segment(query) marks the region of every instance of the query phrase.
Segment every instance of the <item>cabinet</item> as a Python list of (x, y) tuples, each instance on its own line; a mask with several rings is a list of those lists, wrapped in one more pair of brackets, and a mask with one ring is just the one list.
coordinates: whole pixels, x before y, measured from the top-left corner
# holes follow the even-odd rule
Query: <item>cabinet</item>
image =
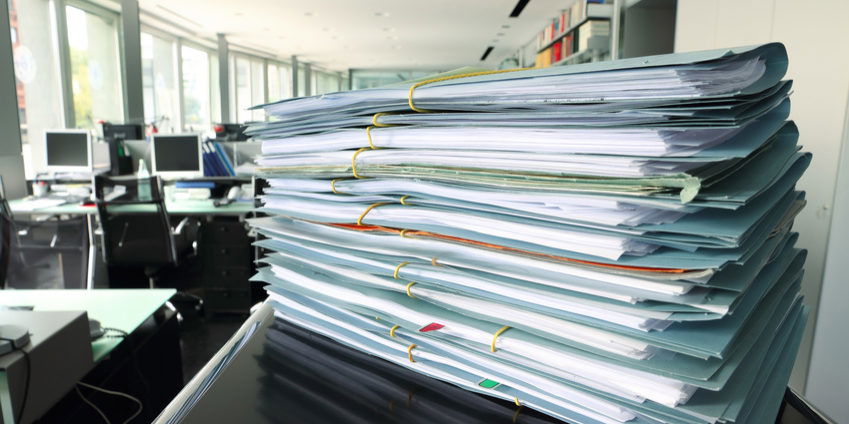
[(248, 312), (252, 303), (251, 288), (249, 280), (255, 271), (253, 241), (248, 232), (247, 224), (235, 218), (217, 217), (201, 226), (198, 236), (198, 252), (202, 265), (202, 289), (206, 309), (211, 312)]

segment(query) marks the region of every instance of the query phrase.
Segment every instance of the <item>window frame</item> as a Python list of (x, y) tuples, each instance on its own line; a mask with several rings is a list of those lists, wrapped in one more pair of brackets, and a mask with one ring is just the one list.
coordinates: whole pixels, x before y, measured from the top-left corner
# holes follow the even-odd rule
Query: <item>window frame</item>
[(124, 29), (120, 11), (116, 11), (94, 3), (83, 0), (52, 0), (54, 9), (53, 13), (56, 21), (57, 48), (59, 55), (59, 73), (62, 79), (61, 86), (65, 128), (77, 128), (76, 115), (77, 111), (74, 106), (73, 82), (73, 73), (70, 56), (70, 45), (67, 21), (66, 8), (70, 6), (95, 15), (114, 24), (116, 29), (115, 34), (117, 50), (119, 86), (123, 118), (126, 119), (126, 106), (123, 102), (126, 98), (125, 51), (121, 34)]
[(183, 106), (184, 97), (182, 79), (182, 42), (181, 37), (167, 32), (155, 27), (141, 23), (139, 27), (140, 38), (141, 40), (141, 34), (145, 33), (165, 41), (173, 44), (175, 50), (174, 55), (174, 59), (175, 63), (173, 71), (176, 75), (177, 93), (178, 100), (177, 115), (178, 125), (174, 125), (179, 133), (185, 131), (185, 127), (184, 104)]
[[(215, 77), (217, 73), (214, 68), (218, 68), (218, 51), (186, 38), (178, 37), (179, 42), (178, 49), (179, 62), (180, 96), (181, 101), (180, 105), (181, 121), (183, 125), (183, 131), (187, 131), (185, 111), (185, 102), (183, 80), (183, 56), (182, 48), (186, 47), (206, 53), (208, 58), (208, 72), (210, 84), (209, 83), (208, 93), (210, 101), (209, 110), (209, 121), (212, 126), (221, 119), (219, 108), (217, 115), (214, 103), (216, 86), (220, 83)], [(220, 101), (220, 93), (219, 95), (219, 103)]]
[(177, 77), (178, 84), (179, 116), (178, 115), (180, 131), (187, 131), (185, 112), (185, 93), (183, 83), (183, 67), (182, 47), (184, 46), (205, 52), (209, 59), (208, 71), (210, 80), (209, 89), (210, 106), (209, 109), (209, 120), (212, 125), (219, 121), (220, 116), (216, 116), (215, 109), (212, 104), (215, 95), (215, 87), (218, 82), (214, 77), (216, 73), (212, 69), (218, 66), (217, 60), (218, 51), (207, 46), (201, 42), (172, 33), (151, 25), (142, 23), (140, 26), (140, 33), (147, 33), (160, 38), (174, 43), (176, 50), (176, 59), (175, 70)]
[(228, 82), (231, 96), (230, 103), (233, 108), (231, 113), (235, 123), (239, 121), (239, 78), (237, 70), (237, 61), (241, 59), (247, 61), (248, 73), (248, 91), (251, 96), (249, 103), (256, 104), (252, 99), (254, 90), (253, 83), (253, 78), (254, 64), (260, 63), (262, 72), (261, 79), (263, 86), (263, 94), (260, 103), (268, 103), (268, 65), (270, 61), (277, 62), (276, 60), (248, 53), (243, 50), (238, 50), (230, 49), (228, 61), (230, 68), (230, 77)]
[[(265, 62), (266, 86), (266, 102), (278, 101), (291, 98), (296, 96), (295, 93), (291, 93), (292, 83), (292, 64), (288, 61), (272, 59), (266, 59)], [(275, 100), (271, 100), (272, 96), (268, 90), (268, 68), (271, 66), (275, 66), (277, 70), (278, 76), (281, 74), (280, 70), (284, 67), (288, 69), (287, 75), (289, 80), (285, 82), (285, 86), (289, 87), (288, 97), (283, 95), (282, 87), (284, 86), (284, 82), (281, 77), (279, 82), (280, 86), (280, 91), (279, 96), (275, 96)]]
[[(70, 6), (99, 17), (115, 27), (114, 33), (118, 67), (117, 74), (120, 85), (119, 91), (124, 120), (127, 113), (125, 101), (127, 95), (126, 52), (124, 44), (122, 12), (119, 4), (114, 7), (91, 0), (43, 0), (52, 3), (52, 15), (56, 22), (52, 22), (56, 36), (54, 41), (57, 49), (62, 107), (62, 119), (66, 127), (73, 128), (78, 126), (74, 104), (72, 67), (70, 61), (70, 49), (66, 8)], [(238, 119), (238, 111), (231, 107), (231, 117), (221, 117), (221, 108), (213, 105), (218, 98), (218, 103), (225, 93), (219, 93), (221, 83), (218, 68), (221, 59), (215, 41), (187, 32), (185, 36), (177, 27), (168, 29), (144, 20), (155, 16), (141, 11), (139, 31), (173, 43), (176, 49), (175, 68), (179, 108), (176, 128), (186, 131), (184, 72), (183, 67), (183, 46), (206, 52), (209, 58), (209, 121), (213, 123)], [(300, 96), (293, 89), (293, 63), (273, 55), (267, 55), (255, 49), (228, 42), (228, 61), (231, 65), (230, 76), (227, 82), (231, 106), (238, 104), (238, 77), (235, 72), (235, 62), (237, 58), (247, 59), (249, 64), (261, 63), (263, 90), (261, 102), (266, 103), (274, 96), (275, 101)], [(282, 66), (289, 70), (287, 80), (280, 79), (280, 92), (270, 96), (268, 81), (269, 65), (276, 65), (279, 75)], [(298, 62), (298, 76), (302, 75), (306, 66), (310, 66), (314, 79), (321, 73), (334, 76), (341, 90), (348, 88), (340, 86), (346, 81), (342, 74), (305, 62)], [(303, 84), (298, 84), (300, 91), (305, 92), (308, 84), (311, 92), (315, 92), (318, 85), (304, 78)], [(253, 78), (254, 68), (250, 65), (249, 78)], [(249, 81), (249, 86), (253, 93), (253, 81)]]

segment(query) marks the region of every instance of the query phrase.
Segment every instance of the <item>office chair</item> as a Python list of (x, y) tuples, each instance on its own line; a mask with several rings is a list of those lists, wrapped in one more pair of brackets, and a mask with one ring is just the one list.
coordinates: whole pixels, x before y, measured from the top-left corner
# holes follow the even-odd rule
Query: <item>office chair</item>
[[(193, 251), (184, 230), (189, 220), (185, 219), (172, 229), (162, 194), (162, 186), (159, 177), (136, 178), (135, 176), (119, 177), (110, 177), (99, 175), (94, 178), (95, 197), (102, 234), (102, 250), (104, 262), (108, 265), (144, 267), (144, 272), (149, 281), (151, 288), (155, 287), (156, 275), (166, 266), (175, 266)], [(142, 196), (138, 195), (141, 186)]]

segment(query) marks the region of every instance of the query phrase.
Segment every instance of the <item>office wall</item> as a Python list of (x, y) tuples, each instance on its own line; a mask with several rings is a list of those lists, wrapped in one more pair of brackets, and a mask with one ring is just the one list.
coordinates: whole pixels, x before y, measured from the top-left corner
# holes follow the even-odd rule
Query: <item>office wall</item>
[(806, 395), (836, 421), (842, 423), (849, 422), (849, 328), (849, 282), (847, 282), (847, 272), (843, 268), (847, 263), (849, 248), (849, 180), (849, 110), (846, 111), (845, 128), (837, 177), (830, 235), (828, 241), (823, 283), (821, 291), (818, 319), (814, 334), (810, 366), (807, 381)]
[[(679, 0), (677, 13), (675, 51), (686, 51), (780, 41), (787, 46), (790, 59), (788, 77), (795, 80), (792, 101), (792, 118), (797, 122), (801, 133), (800, 143), (815, 156), (811, 165), (798, 187), (807, 191), (808, 205), (796, 222), (795, 228), (801, 233), (800, 245), (809, 250), (806, 274), (802, 291), (813, 311), (790, 385), (804, 392), (809, 366), (819, 369), (827, 364), (810, 361), (815, 322), (836, 321), (843, 330), (840, 334), (817, 334), (817, 351), (833, 351), (847, 347), (847, 309), (818, 308), (821, 290), (828, 294), (836, 287), (845, 287), (847, 281), (841, 281), (831, 272), (823, 282), (823, 273), (829, 237), (844, 238), (847, 234), (833, 231), (847, 224), (846, 206), (842, 215), (833, 215), (839, 159), (844, 138), (849, 87), (849, 26), (845, 22), (849, 12), (849, 2), (842, 0), (826, 0), (808, 3), (791, 0)], [(830, 413), (837, 412), (836, 405), (826, 405), (827, 401), (821, 394), (827, 392), (842, 393), (844, 404), (849, 398), (849, 364), (845, 358), (842, 367), (828, 371), (843, 377), (830, 379), (834, 386), (820, 378), (818, 373), (811, 373), (812, 379), (807, 381), (812, 401)], [(830, 250), (829, 263), (849, 264), (846, 250)], [(835, 416), (838, 422), (849, 422), (849, 416)], [(843, 169), (842, 179), (849, 177), (849, 170)], [(834, 246), (846, 246), (844, 241)], [(831, 298), (824, 305), (830, 305)]]

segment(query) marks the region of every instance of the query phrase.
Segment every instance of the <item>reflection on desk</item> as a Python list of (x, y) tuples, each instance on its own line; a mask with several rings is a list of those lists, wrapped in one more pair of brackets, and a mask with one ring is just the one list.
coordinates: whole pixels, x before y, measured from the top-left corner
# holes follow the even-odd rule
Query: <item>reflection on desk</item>
[[(265, 305), (257, 312), (221, 351), (228, 352), (244, 338), (244, 346), (228, 365), (219, 362), (225, 355), (219, 354), (191, 382), (157, 419), (158, 423), (198, 423), (221, 422), (271, 423), (279, 422), (400, 423), (553, 423), (558, 421), (532, 410), (470, 392), (449, 384), (427, 377), (345, 346), (322, 336), (280, 320), (275, 320)], [(222, 367), (220, 375), (207, 386), (201, 383)], [(247, 332), (258, 319), (261, 327), (251, 335)], [(190, 400), (202, 394), (196, 403)]]

